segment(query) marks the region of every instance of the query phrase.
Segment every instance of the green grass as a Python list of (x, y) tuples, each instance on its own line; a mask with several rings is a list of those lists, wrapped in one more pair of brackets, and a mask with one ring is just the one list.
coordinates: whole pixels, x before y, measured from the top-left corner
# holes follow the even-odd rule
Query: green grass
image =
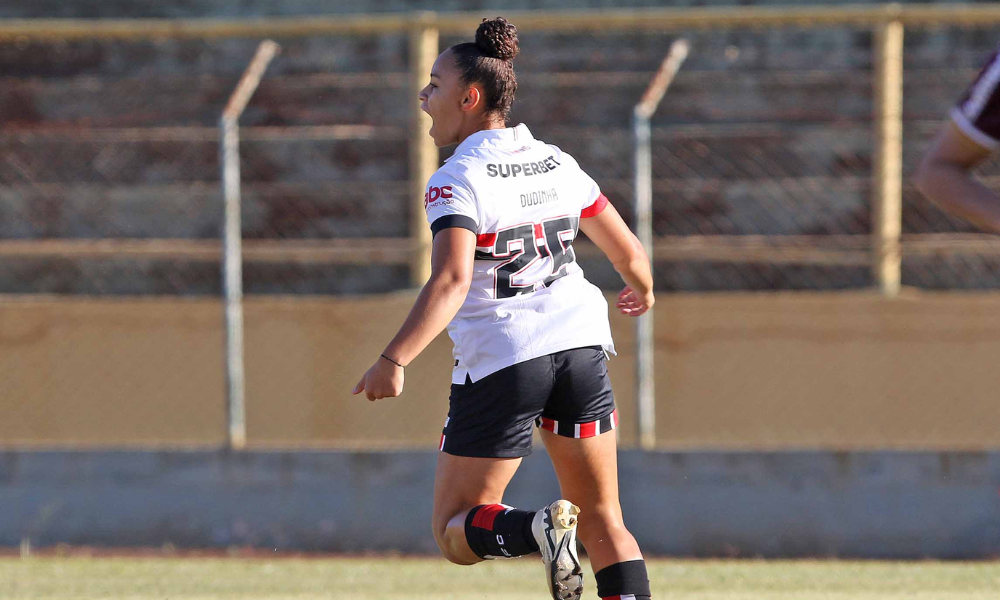
[[(25, 560), (14, 558), (0, 559), (0, 598), (7, 600), (75, 599), (194, 600), (248, 599), (289, 600), (349, 599), (354, 600), (546, 600), (541, 564), (537, 559), (492, 562), (471, 567), (456, 567), (438, 559), (406, 558), (279, 558), (275, 559), (209, 558), (71, 558), (35, 557)], [(931, 562), (753, 561), (650, 560), (649, 569), (655, 598), (677, 600), (993, 600), (1000, 597), (1000, 562), (949, 563)], [(585, 599), (597, 598), (588, 566)]]

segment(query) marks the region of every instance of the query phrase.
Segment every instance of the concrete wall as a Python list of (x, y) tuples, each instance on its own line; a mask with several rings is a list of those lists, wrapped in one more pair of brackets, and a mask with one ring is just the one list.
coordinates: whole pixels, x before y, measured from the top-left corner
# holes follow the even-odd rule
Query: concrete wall
[[(59, 543), (122, 546), (228, 547), (233, 545), (346, 552), (377, 551), (436, 552), (430, 526), (435, 451), (399, 453), (265, 453), (231, 454), (215, 452), (12, 452), (0, 454), (0, 546), (14, 546), (27, 536), (37, 547)], [(1000, 498), (1000, 453), (653, 453), (623, 452), (620, 457), (622, 499), (627, 523), (648, 555), (797, 557), (801, 556), (982, 558), (1000, 555)], [(504, 501), (527, 509), (552, 501), (559, 492), (551, 466), (543, 451), (526, 459), (508, 490)]]
[[(249, 430), (253, 451), (242, 455), (216, 451), (224, 432), (221, 307), (214, 301), (8, 299), (0, 305), (0, 445), (0, 545), (11, 546), (28, 536), (37, 545), (76, 544), (207, 547), (242, 545), (348, 552), (392, 550), (434, 552), (428, 528), (437, 436), (446, 411), (450, 342), (440, 337), (410, 368), (403, 398), (371, 404), (347, 393), (402, 320), (414, 298), (407, 295), (327, 299), (250, 299), (247, 304)], [(657, 305), (658, 432), (664, 452), (621, 452), (620, 469), (626, 520), (651, 554), (768, 556), (985, 557), (1000, 553), (1000, 463), (995, 365), (1000, 349), (1000, 298), (993, 295), (908, 295), (893, 301), (862, 294), (664, 295)], [(619, 442), (626, 448), (633, 442), (631, 322), (616, 316), (612, 322), (621, 352), (610, 366), (623, 417)], [(523, 507), (540, 506), (559, 493), (550, 464), (541, 450), (525, 461), (505, 500)], [(394, 446), (412, 451), (376, 452)], [(407, 497), (406, 512), (394, 502)]]
[[(785, 450), (796, 449), (862, 450), (905, 449), (981, 451), (1000, 447), (996, 365), (1000, 350), (1000, 296), (989, 294), (913, 294), (891, 301), (869, 294), (795, 294), (662, 295), (656, 307), (657, 428), (659, 441), (665, 449)], [(223, 442), (225, 427), (221, 306), (216, 301), (142, 300), (8, 299), (0, 305), (0, 447), (216, 446)], [(410, 293), (372, 297), (300, 299), (250, 298), (246, 305), (248, 430), (252, 447), (343, 447), (428, 449), (435, 448), (447, 409), (451, 341), (442, 335), (409, 368), (403, 397), (371, 404), (348, 393), (401, 324), (415, 297)], [(622, 416), (622, 442), (628, 447), (634, 440), (632, 321), (616, 316), (611, 320), (620, 353), (609, 365)]]

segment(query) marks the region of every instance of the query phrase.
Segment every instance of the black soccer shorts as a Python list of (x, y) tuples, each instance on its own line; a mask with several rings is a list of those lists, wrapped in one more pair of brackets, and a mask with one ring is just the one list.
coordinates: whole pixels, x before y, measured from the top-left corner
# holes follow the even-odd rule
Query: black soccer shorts
[(594, 436), (617, 428), (617, 415), (606, 365), (606, 354), (600, 346), (593, 346), (562, 351), (516, 364), (493, 373), (474, 383), (468, 377), (465, 384), (452, 384), (449, 411), (440, 441), (439, 449), (452, 455), (474, 457), (506, 458), (527, 456), (532, 451), (532, 424), (560, 435), (579, 438)]

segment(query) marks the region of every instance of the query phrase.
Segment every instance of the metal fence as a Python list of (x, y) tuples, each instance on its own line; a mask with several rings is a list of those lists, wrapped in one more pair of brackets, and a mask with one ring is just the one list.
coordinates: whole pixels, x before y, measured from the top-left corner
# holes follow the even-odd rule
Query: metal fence
[[(221, 294), (221, 204), (216, 118), (261, 37), (275, 37), (283, 48), (244, 114), (241, 136), (243, 285), (246, 294), (373, 294), (410, 287), (426, 278), (428, 237), (419, 201), (425, 181), (439, 161), (414, 100), (439, 49), (471, 36), (481, 14), (424, 14), (231, 22), (199, 21), (0, 22), (0, 120), (0, 294), (38, 294), (215, 296)], [(635, 222), (630, 114), (667, 48), (680, 35), (691, 41), (690, 57), (651, 121), (652, 243), (658, 289), (670, 291), (881, 289), (893, 295), (900, 285), (932, 289), (1000, 288), (1000, 253), (990, 237), (928, 205), (907, 180), (928, 140), (997, 40), (989, 27), (1000, 21), (998, 5), (886, 7), (540, 12), (507, 15), (521, 31), (523, 53), (517, 62), (520, 87), (513, 118), (577, 157), (631, 224)], [(581, 241), (580, 257), (591, 279), (609, 289), (619, 283), (606, 264)], [(980, 169), (985, 181), (997, 183), (997, 162)]]
[[(433, 56), (475, 27), (476, 16), (422, 14), (408, 19), (398, 16), (233, 23), (185, 22), (7, 22), (0, 25), (0, 53), (5, 79), (0, 185), (4, 188), (2, 247), (10, 265), (0, 276), (0, 291), (10, 293), (157, 294), (218, 294), (219, 210), (216, 117), (255, 44), (254, 35), (278, 35), (287, 49), (249, 106), (242, 143), (247, 293), (376, 293), (419, 283), (426, 274), (426, 228), (411, 199), (439, 158), (419, 124), (413, 99)], [(878, 196), (902, 198), (884, 239), (902, 238), (902, 285), (933, 288), (997, 287), (989, 240), (923, 201), (906, 179), (930, 135), (994, 44), (986, 28), (1000, 12), (986, 4), (972, 8), (884, 7), (834, 9), (666, 10), (512, 15), (523, 31), (525, 51), (518, 63), (521, 89), (513, 118), (530, 123), (538, 136), (574, 152), (631, 222), (630, 110), (671, 39), (680, 33), (692, 40), (692, 59), (652, 123), (653, 219), (659, 288), (678, 291), (864, 288), (879, 284), (872, 256), (898, 253), (877, 251)], [(875, 101), (886, 77), (901, 75), (906, 105), (894, 94), (883, 119)], [(880, 163), (902, 161), (903, 178), (877, 175)], [(895, 191), (878, 193), (885, 182)]]

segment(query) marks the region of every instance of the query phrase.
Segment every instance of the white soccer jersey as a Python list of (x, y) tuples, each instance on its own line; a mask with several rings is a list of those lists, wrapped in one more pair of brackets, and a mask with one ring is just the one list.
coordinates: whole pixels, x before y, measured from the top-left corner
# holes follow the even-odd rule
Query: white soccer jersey
[(465, 301), (447, 329), (454, 343), (453, 383), (465, 384), (467, 374), (474, 382), (504, 367), (563, 350), (597, 344), (614, 353), (606, 302), (600, 290), (585, 279), (572, 247), (581, 219), (598, 214), (608, 204), (594, 180), (581, 170), (576, 160), (556, 147), (534, 139), (525, 124), (513, 128), (480, 131), (466, 138), (430, 180), (425, 197), (425, 211), (434, 234), (447, 227), (466, 227), (478, 236), (471, 287)]

